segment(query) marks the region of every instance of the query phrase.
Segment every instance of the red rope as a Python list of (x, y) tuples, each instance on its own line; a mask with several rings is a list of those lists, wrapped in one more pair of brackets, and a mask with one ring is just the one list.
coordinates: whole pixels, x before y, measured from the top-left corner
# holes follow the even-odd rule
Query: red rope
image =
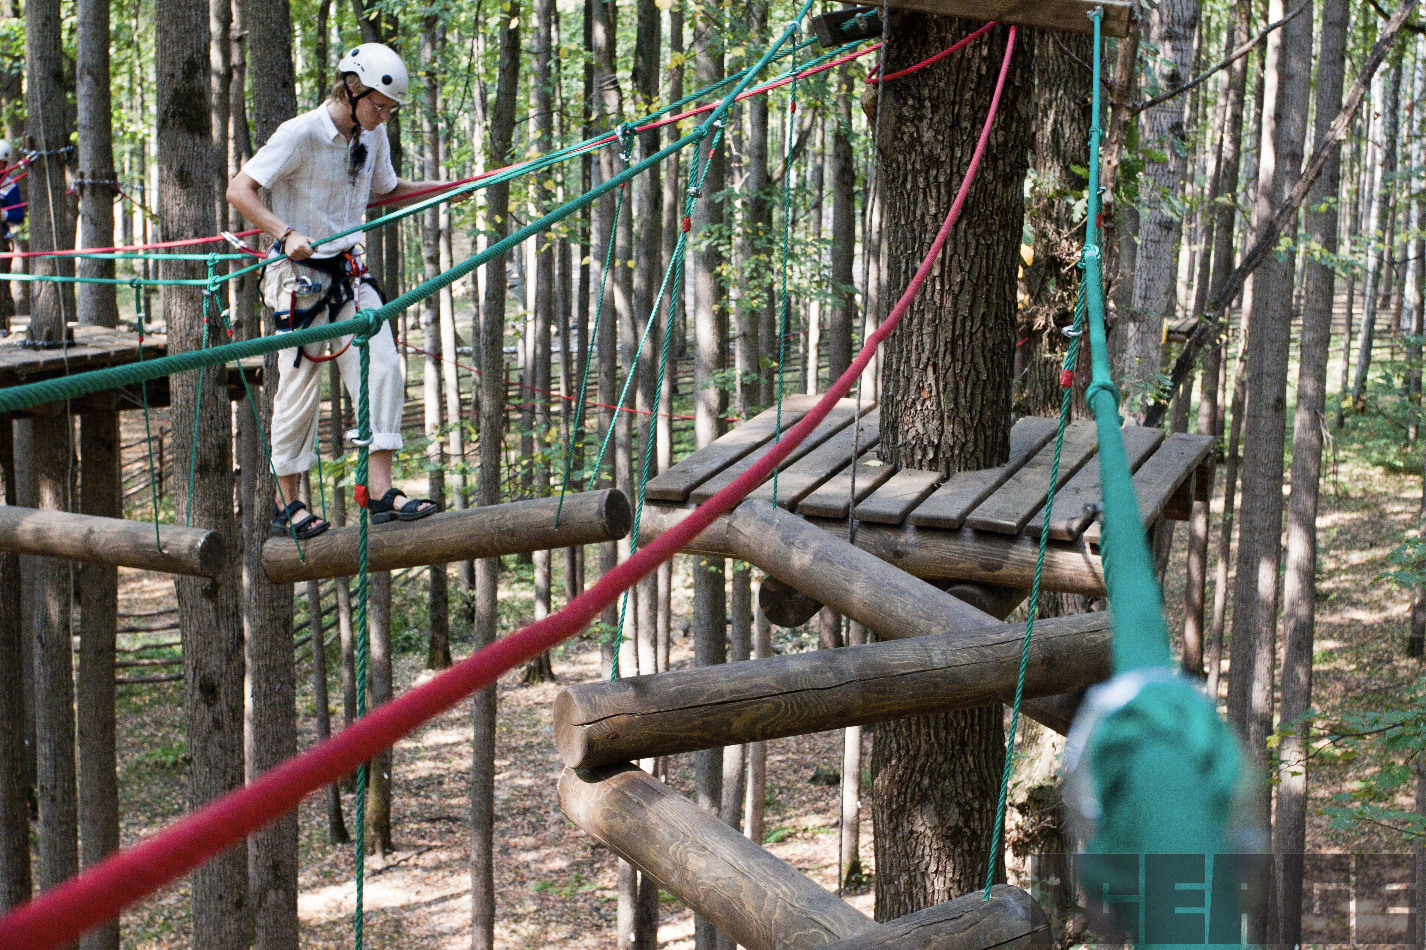
[(883, 78), (876, 76), (875, 71), (879, 67), (874, 67), (872, 73), (867, 76), (866, 83), (873, 84), (891, 81), (919, 71), (939, 61), (954, 52), (963, 48), (996, 26), (996, 22), (989, 22), (953, 45), (914, 65), (895, 72)]
[[(9, 252), (0, 254), (0, 260), (48, 256), (71, 256), (100, 253), (117, 253), (129, 251), (158, 249), (212, 243), (227, 240), (221, 236), (217, 236), (176, 240), (144, 244), (60, 251), (18, 252)], [(236, 233), (236, 237), (249, 237), (260, 233), (260, 228)]]
[(309, 795), (348, 774), (416, 728), (497, 679), (503, 673), (567, 639), (597, 618), (604, 607), (679, 551), (766, 479), (831, 411), (864, 371), (880, 343), (893, 331), (927, 277), (960, 214), (985, 149), (1007, 77), (1017, 30), (1011, 25), (997, 84), (977, 146), (949, 213), (914, 277), (885, 321), (870, 335), (857, 357), (816, 405), (751, 467), (676, 525), (620, 564), (557, 613), (498, 640), (422, 685), (378, 707), (333, 737), (263, 774), (252, 782), (204, 806), (145, 841), (118, 852), (0, 918), (0, 947), (45, 950), (73, 941), (86, 930), (109, 919), (131, 903), (196, 868), (206, 860), (290, 810)]

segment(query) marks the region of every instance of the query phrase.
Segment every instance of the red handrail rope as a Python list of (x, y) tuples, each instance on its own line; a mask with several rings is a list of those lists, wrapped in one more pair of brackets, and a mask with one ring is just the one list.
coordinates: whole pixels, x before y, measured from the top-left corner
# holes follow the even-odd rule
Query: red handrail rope
[[(78, 250), (25, 252), (9, 252), (0, 254), (0, 260), (22, 258), (53, 256), (72, 256), (101, 253), (116, 253), (139, 250), (149, 250), (211, 243), (225, 241), (224, 236), (218, 236), (184, 239), (135, 245), (92, 248), (87, 248)], [(260, 228), (236, 233), (236, 237), (249, 237), (260, 233)]]
[(423, 684), (380, 706), (329, 739), (273, 768), (247, 785), (214, 800), (150, 838), (117, 853), (25, 903), (0, 920), (0, 947), (47, 950), (75, 940), (86, 930), (113, 917), (127, 905), (194, 869), (211, 857), (297, 806), (305, 797), (343, 777), (433, 717), (452, 708), (475, 691), (490, 685), (503, 673), (567, 639), (596, 619), (604, 607), (679, 551), (768, 477), (831, 411), (864, 371), (879, 345), (894, 330), (927, 277), (960, 214), (983, 155), (1000, 102), (1015, 45), (1016, 27), (1011, 25), (997, 84), (981, 134), (957, 195), (925, 258), (890, 314), (868, 338), (856, 358), (816, 405), (751, 467), (676, 525), (620, 564), (557, 613), (498, 640)]
[(874, 67), (867, 77), (866, 82), (872, 84), (891, 81), (914, 73), (934, 64), (952, 53), (961, 49), (986, 33), (996, 24), (992, 22), (986, 24), (953, 45), (912, 66), (897, 71), (883, 78), (875, 75), (879, 65)]

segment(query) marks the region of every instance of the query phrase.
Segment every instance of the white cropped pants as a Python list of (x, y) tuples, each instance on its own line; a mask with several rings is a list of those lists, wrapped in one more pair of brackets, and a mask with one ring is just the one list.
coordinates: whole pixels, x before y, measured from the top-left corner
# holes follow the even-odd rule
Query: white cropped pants
[[(295, 367), (296, 347), (278, 351), (279, 379), (274, 405), (270, 436), (274, 471), (278, 477), (308, 471), (316, 461), (321, 381), (327, 364), (303, 357)], [(389, 323), (370, 342), (369, 404), (373, 451), (399, 450), (404, 446), (400, 432), (405, 384)], [(357, 406), (361, 371), (359, 348), (353, 344), (335, 359), (353, 406)], [(357, 310), (382, 306), (374, 287), (361, 282), (356, 299), (339, 311), (338, 322), (352, 318)], [(327, 346), (339, 352), (352, 338), (344, 336), (324, 344), (309, 346), (307, 351), (321, 356), (316, 346)], [(355, 427), (345, 433), (349, 440), (358, 437)], [(328, 322), (320, 316), (314, 325)]]

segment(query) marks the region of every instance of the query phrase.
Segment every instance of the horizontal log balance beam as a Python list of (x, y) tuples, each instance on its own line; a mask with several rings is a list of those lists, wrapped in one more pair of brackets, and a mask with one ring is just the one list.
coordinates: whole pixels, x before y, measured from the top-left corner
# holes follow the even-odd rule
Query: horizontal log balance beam
[[(888, 644), (821, 652), (805, 657), (769, 658), (713, 668), (568, 687), (557, 696), (554, 714), (557, 747), (568, 764), (605, 763), (666, 753), (649, 750), (676, 743), (680, 751), (811, 732), (990, 702), (1012, 702), (1022, 627), (1011, 625), (766, 502), (750, 500), (724, 516), (693, 542), (692, 548), (703, 552), (713, 531), (719, 555), (745, 560), (866, 627), (884, 641), (935, 637), (933, 644), (915, 644), (898, 651)], [(1039, 638), (1032, 642), (1030, 699), (1021, 706), (1029, 716), (1062, 733), (1067, 727), (1066, 703), (1053, 698), (1107, 678), (1110, 665), (1109, 616), (1101, 613), (1041, 622)], [(666, 530), (675, 521), (655, 519), (650, 533)], [(964, 703), (953, 691), (964, 689)]]
[[(940, 921), (878, 924), (662, 782), (629, 764), (593, 770), (565, 769), (558, 786), (564, 813), (585, 831), (652, 878), (723, 933), (750, 950), (810, 950), (823, 946), (910, 948), (912, 944), (900, 942), (908, 931), (926, 939), (932, 934), (962, 935), (949, 943), (930, 941), (922, 945), (966, 950), (1048, 944), (1048, 923), (1032, 898), (1015, 888), (996, 887), (989, 902), (981, 902), (979, 893), (963, 899)], [(934, 917), (935, 908), (903, 920)]]
[[(1033, 585), (1039, 541), (1022, 536), (999, 535), (965, 528), (956, 531), (858, 522), (855, 539), (856, 546), (916, 577), (933, 580), (959, 580), (999, 587), (1028, 590)], [(1042, 591), (1102, 596), (1106, 593), (1101, 558), (1086, 543), (1053, 543), (1047, 546), (1041, 586)], [(731, 514), (717, 520), (684, 550), (688, 553), (716, 557), (741, 557), (730, 551), (728, 534)], [(691, 509), (650, 503), (645, 505), (640, 532), (642, 541), (672, 527), (688, 514)], [(844, 538), (847, 530), (846, 520), (802, 518), (808, 524)]]
[(214, 578), (228, 566), (226, 546), (220, 535), (210, 530), (172, 525), (159, 525), (156, 533), (154, 523), (92, 516), (53, 510), (0, 505), (0, 551), (185, 575)]
[[(392, 522), (368, 527), (368, 570), (375, 572), (620, 540), (629, 533), (632, 515), (626, 496), (616, 489), (565, 495), (561, 512), (558, 497), (541, 498), (472, 509), (442, 512), (414, 522)], [(289, 538), (273, 538), (264, 543), (262, 555), (263, 571), (274, 584), (353, 576), (358, 573), (358, 527), (331, 529), (299, 546)]]
[[(1015, 689), (1025, 625), (1002, 622), (991, 627), (678, 671), (568, 686), (557, 695), (553, 715), (557, 748), (566, 766), (586, 768), (630, 760), (818, 732), (1009, 701)], [(1052, 696), (1094, 685), (1111, 673), (1111, 617), (1106, 612), (1043, 619), (1035, 625), (1025, 683), (1025, 697)]]

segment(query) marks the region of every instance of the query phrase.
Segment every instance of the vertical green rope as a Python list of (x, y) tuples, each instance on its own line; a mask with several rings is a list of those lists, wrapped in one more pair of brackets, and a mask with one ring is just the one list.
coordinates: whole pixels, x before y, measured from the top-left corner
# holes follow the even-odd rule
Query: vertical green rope
[[(161, 550), (162, 546), (159, 525), (159, 502), (157, 488), (157, 476), (153, 452), (153, 438), (151, 426), (150, 409), (147, 397), (147, 381), (142, 381), (140, 388), (143, 408), (154, 528), (156, 550)], [(133, 283), (135, 295), (135, 318), (138, 340), (138, 362), (144, 361), (143, 347), (145, 314), (143, 310), (143, 295), (141, 286), (136, 279)]]
[[(357, 638), (356, 655), (357, 717), (366, 715), (366, 694), (369, 641), (368, 507), (362, 504), (359, 511), (358, 556), (358, 594), (356, 614)], [(363, 950), (364, 904), (365, 820), (370, 762), (358, 767), (355, 810), (355, 883), (354, 950)], [(358, 451), (356, 482), (369, 498), (369, 446), (371, 439), (371, 426), (369, 414), (369, 376), (370, 364), (369, 337), (365, 331), (356, 338), (360, 359), (360, 381), (357, 405)]]
[[(194, 492), (194, 488), (199, 439), (199, 429), (203, 399), (205, 368), (199, 367), (190, 450), (187, 499), (185, 514), (185, 526), (190, 526)], [(210, 311), (215, 297), (220, 286), (220, 281), (217, 274), (218, 255), (209, 255), (207, 263), (208, 274), (203, 296), (202, 317), (203, 325), (200, 349), (207, 349), (209, 345), (210, 319)]]
[[(784, 380), (786, 341), (790, 320), (790, 299), (788, 291), (788, 273), (789, 269), (793, 142), (797, 105), (797, 61), (794, 51), (788, 115), (786, 120), (783, 203), (783, 239), (781, 269), (781, 304), (779, 314), (776, 410), (774, 443), (780, 441), (782, 432), (782, 412), (784, 397)], [(778, 483), (781, 465), (774, 468), (772, 484), (772, 505), (776, 508), (778, 501)]]
[[(684, 214), (685, 227), (681, 230), (653, 305), (645, 332), (645, 337), (656, 320), (672, 275), (672, 286), (666, 316), (671, 313), (682, 292), (685, 252), (692, 213), (702, 192), (702, 186), (712, 162), (712, 156), (719, 143), (722, 130), (720, 126), (715, 134), (700, 172), (696, 152), (689, 176), (689, 186), (686, 191)], [(638, 550), (640, 527), (651, 463), (655, 450), (656, 427), (651, 419), (645, 445), (636, 495), (636, 505), (630, 533), (630, 555)], [(624, 632), (629, 593), (626, 589), (621, 598), (610, 678), (611, 682), (619, 677), (619, 651), (625, 640)], [(666, 318), (654, 391), (661, 391), (669, 356), (671, 335)]]
[(1002, 824), (1007, 803), (1008, 789), (1013, 772), (1016, 741), (1033, 627), (1037, 617), (1044, 561), (1049, 538), (1052, 512), (1056, 495), (1064, 437), (1070, 414), (1073, 391), (1073, 372), (1077, 362), (1087, 308), (1085, 282), (1081, 279), (1072, 326), (1066, 333), (1071, 339), (1063, 362), (1061, 379), (1062, 397), (1047, 498), (1044, 504), (1042, 524), (1037, 551), (1036, 568), (1029, 598), (1028, 613), (1023, 639), (1000, 788), (994, 820), (982, 900), (989, 900), (996, 866), (996, 857), (1000, 844)]
[(607, 279), (617, 239), (617, 229), (627, 188), (621, 186), (618, 190), (614, 213), (607, 238), (606, 254), (601, 275), (595, 315), (586, 347), (574, 422), (571, 428), (565, 455), (564, 469), (554, 526), (559, 527), (563, 503), (569, 485), (575, 440), (583, 437), (586, 392), (593, 353), (593, 346), (598, 334), (606, 297)]

